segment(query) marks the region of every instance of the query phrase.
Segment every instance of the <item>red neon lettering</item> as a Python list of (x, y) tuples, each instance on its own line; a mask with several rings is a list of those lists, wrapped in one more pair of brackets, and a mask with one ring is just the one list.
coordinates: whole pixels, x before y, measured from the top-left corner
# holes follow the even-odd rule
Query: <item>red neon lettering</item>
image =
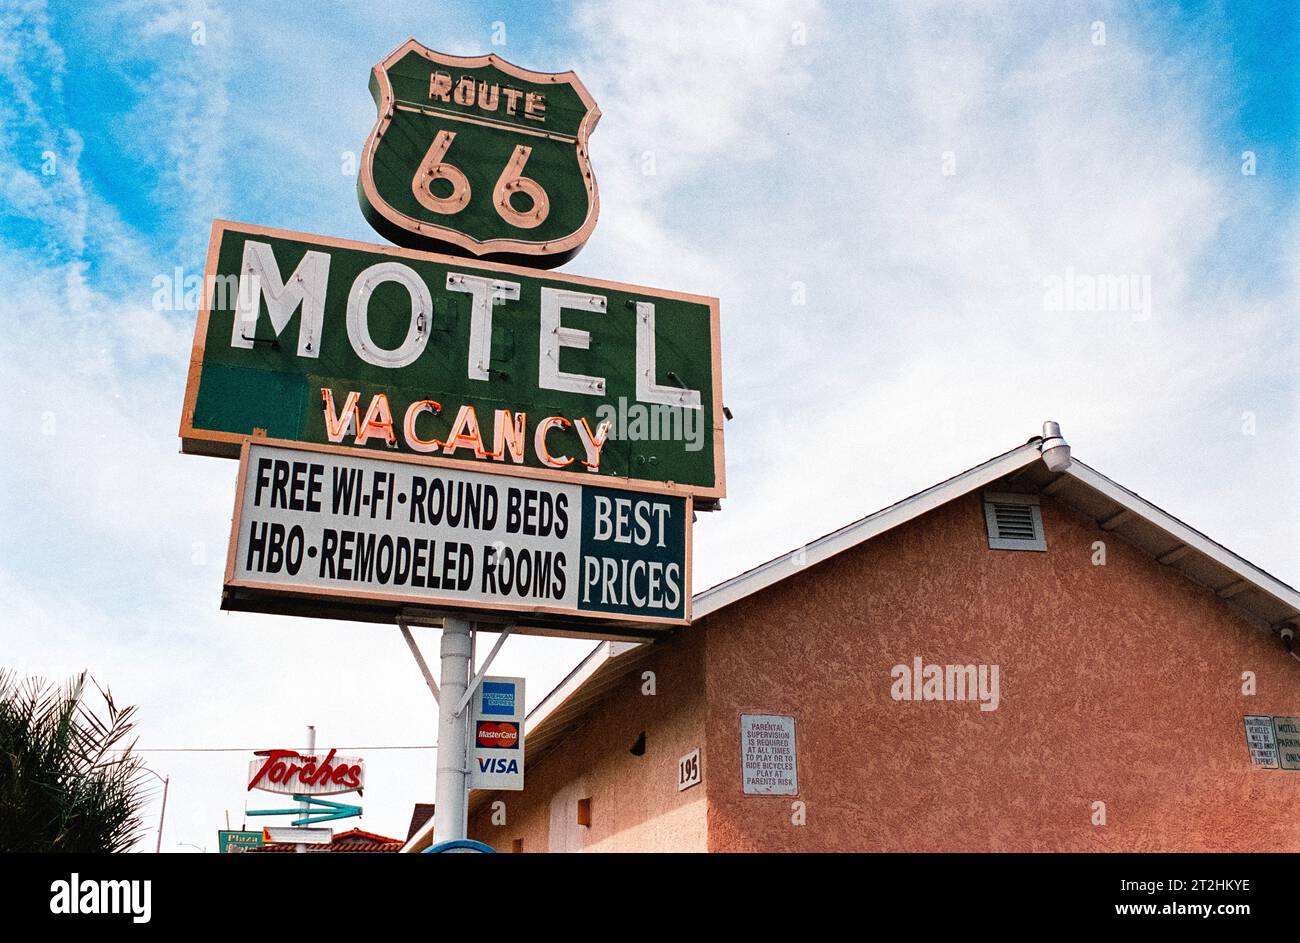
[[(276, 783), (281, 782), (285, 774), (283, 759), (298, 756), (296, 751), (283, 750), (259, 751), (257, 756), (266, 756), (267, 760), (249, 783), (248, 790), (254, 789), (264, 776)], [(280, 775), (276, 775), (278, 769)]]
[[(302, 785), (332, 784), (359, 788), (362, 766), (358, 765), (334, 765), (336, 750), (332, 748), (322, 761), (313, 756), (305, 756), (293, 750), (258, 751), (257, 756), (265, 756), (266, 760), (248, 785), (249, 790), (255, 789), (264, 778), (273, 783), (288, 786), (296, 779)], [(302, 766), (289, 760), (305, 760)]]
[(330, 775), (332, 762), (336, 754), (336, 750), (331, 749), (323, 761), (317, 769), (313, 763), (313, 771), (309, 780), (306, 774), (302, 777), (303, 781), (310, 785), (314, 785), (318, 782), (327, 782)]

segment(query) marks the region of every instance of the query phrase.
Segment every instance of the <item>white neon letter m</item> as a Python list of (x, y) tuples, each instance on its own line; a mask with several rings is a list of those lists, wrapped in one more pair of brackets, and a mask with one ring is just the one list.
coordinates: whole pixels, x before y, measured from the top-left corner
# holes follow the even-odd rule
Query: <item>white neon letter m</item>
[(299, 357), (319, 358), (321, 329), (330, 257), (325, 253), (308, 251), (286, 283), (282, 280), (270, 244), (248, 240), (244, 247), (231, 340), (231, 347), (253, 348), (257, 320), (263, 298), (272, 327), (277, 337), (283, 332), (296, 309), (302, 308), (297, 351)]

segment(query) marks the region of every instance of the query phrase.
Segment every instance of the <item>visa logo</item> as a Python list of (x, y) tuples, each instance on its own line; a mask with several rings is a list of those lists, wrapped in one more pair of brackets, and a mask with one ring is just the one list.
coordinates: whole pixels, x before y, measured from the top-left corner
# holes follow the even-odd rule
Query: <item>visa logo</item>
[(518, 760), (490, 757), (478, 757), (478, 763), (481, 773), (518, 774), (519, 770)]

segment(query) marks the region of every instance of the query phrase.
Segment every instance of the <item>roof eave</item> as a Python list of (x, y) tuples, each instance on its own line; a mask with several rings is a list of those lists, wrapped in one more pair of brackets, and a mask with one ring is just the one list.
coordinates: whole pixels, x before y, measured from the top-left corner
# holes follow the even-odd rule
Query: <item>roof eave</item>
[(911, 520), (973, 490), (984, 487), (1041, 459), (1037, 438), (1021, 446), (822, 537), (697, 594), (692, 601), (693, 622), (698, 620), (803, 570)]

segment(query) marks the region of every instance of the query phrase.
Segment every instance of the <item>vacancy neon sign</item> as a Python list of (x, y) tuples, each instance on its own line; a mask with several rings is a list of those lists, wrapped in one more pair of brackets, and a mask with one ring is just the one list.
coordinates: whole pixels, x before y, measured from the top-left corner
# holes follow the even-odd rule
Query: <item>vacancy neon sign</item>
[(543, 472), (547, 478), (582, 483), (607, 477), (695, 496), (698, 508), (710, 509), (725, 496), (718, 301), (701, 296), (218, 221), (213, 230), (180, 430), (184, 451), (235, 457), (249, 436), (399, 452), (468, 466), (488, 463)]
[(324, 756), (300, 753), (294, 750), (276, 749), (256, 752), (256, 758), (250, 762), (248, 790), (256, 789), (278, 794), (325, 795), (355, 791), (361, 793), (364, 786), (364, 762), (361, 758), (337, 756), (334, 749)]

